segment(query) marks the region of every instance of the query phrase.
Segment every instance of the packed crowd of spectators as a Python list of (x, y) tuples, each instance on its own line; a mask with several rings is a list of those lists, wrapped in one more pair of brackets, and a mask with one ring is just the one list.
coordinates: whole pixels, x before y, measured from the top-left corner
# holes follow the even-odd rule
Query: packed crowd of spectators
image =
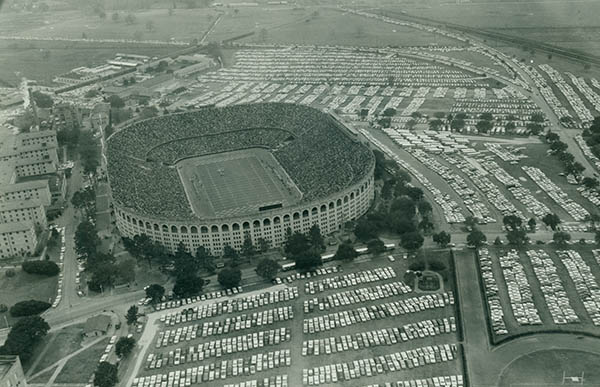
[(327, 114), (306, 106), (280, 103), (237, 105), (221, 108), (206, 108), (199, 111), (163, 116), (135, 123), (111, 137), (107, 147), (108, 170), (114, 199), (122, 205), (145, 213), (169, 218), (182, 219), (194, 218), (174, 163), (183, 158), (256, 147), (268, 147), (304, 195), (303, 200), (308, 201), (334, 193), (359, 181), (374, 164), (373, 155), (362, 145), (347, 134), (338, 122)]

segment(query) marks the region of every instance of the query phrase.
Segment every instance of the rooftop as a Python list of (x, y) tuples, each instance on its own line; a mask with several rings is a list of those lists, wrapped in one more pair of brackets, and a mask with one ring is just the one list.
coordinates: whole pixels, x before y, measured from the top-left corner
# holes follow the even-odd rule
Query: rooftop
[(4, 202), (0, 203), (0, 212), (21, 209), (37, 207), (41, 207), (41, 202), (36, 199), (28, 199), (24, 200), (21, 200)]
[(6, 193), (7, 192), (14, 192), (31, 189), (41, 189), (48, 186), (48, 181), (49, 180), (45, 179), (29, 181), (11, 184), (4, 184), (0, 185), (0, 192)]
[(11, 232), (27, 231), (32, 229), (33, 228), (33, 224), (29, 222), (14, 222), (12, 223), (8, 223), (0, 224), (0, 234)]

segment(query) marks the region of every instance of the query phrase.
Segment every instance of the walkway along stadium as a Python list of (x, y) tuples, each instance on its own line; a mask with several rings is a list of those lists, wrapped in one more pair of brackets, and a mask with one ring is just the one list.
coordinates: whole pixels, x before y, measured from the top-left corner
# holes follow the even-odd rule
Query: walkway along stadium
[(262, 237), (276, 247), (284, 243), (286, 230), (305, 232), (316, 223), (325, 235), (340, 229), (345, 222), (356, 219), (367, 211), (374, 196), (374, 156), (367, 146), (359, 141), (355, 133), (330, 114), (306, 106), (278, 103), (267, 103), (217, 108), (210, 107), (196, 111), (163, 116), (134, 123), (113, 134), (107, 142), (108, 173), (118, 228), (123, 236), (130, 237), (144, 233), (173, 251), (181, 241), (193, 252), (201, 245), (220, 255), (225, 244), (240, 249), (246, 234), (255, 242)]

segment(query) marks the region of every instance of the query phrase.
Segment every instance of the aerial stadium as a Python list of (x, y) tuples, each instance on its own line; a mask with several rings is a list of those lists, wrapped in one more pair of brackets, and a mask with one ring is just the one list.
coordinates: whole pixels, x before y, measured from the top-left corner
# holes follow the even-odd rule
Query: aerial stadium
[(323, 234), (329, 234), (341, 228), (345, 222), (356, 219), (367, 211), (374, 196), (373, 176), (375, 160), (369, 148), (358, 140), (355, 134), (332, 115), (307, 106), (281, 103), (265, 103), (201, 109), (196, 111), (162, 116), (136, 122), (111, 135), (107, 142), (106, 151), (108, 175), (118, 228), (124, 237), (145, 234), (173, 251), (181, 241), (191, 252), (202, 246), (219, 255), (226, 244), (239, 250), (247, 234), (256, 245), (261, 237), (275, 247), (284, 243), (286, 230), (305, 232), (314, 224), (318, 224)]

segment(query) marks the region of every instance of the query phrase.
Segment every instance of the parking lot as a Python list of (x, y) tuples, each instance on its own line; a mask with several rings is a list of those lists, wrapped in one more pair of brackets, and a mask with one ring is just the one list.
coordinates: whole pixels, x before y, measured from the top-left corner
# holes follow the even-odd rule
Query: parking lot
[(600, 308), (600, 291), (599, 282), (600, 276), (599, 251), (577, 246), (562, 250), (555, 250), (551, 247), (537, 248), (532, 247), (524, 251), (489, 248), (480, 249), (477, 254), (483, 284), (482, 288), (487, 304), (488, 320), (494, 341), (499, 341), (517, 334), (548, 331), (582, 332), (596, 335), (600, 334), (599, 318)]
[(179, 385), (240, 386), (270, 386), (329, 385), (352, 386), (383, 385), (387, 382), (406, 382), (408, 386), (419, 384), (425, 386), (463, 386), (460, 346), (457, 342), (457, 322), (454, 316), (455, 296), (450, 283), (442, 293), (418, 294), (400, 280), (410, 261), (399, 252), (393, 262), (383, 257), (363, 262), (334, 265), (337, 271), (321, 269), (308, 275), (285, 281), (274, 290), (246, 296), (242, 292), (233, 299), (225, 295), (219, 298), (193, 301), (176, 311), (167, 309), (156, 312), (160, 315), (157, 333), (143, 359), (142, 369), (134, 382), (135, 386), (172, 386), (178, 379)]

